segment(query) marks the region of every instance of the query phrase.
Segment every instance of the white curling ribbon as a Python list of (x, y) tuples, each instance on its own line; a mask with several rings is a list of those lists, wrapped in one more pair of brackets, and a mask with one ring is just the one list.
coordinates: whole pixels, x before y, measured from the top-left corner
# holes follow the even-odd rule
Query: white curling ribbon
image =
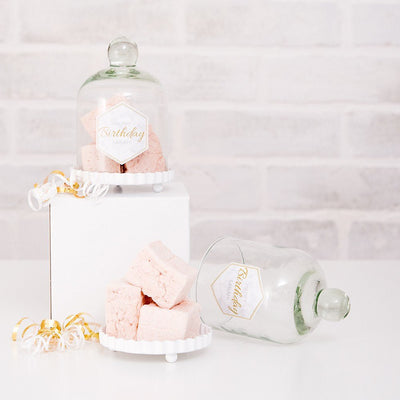
[[(33, 355), (45, 352), (53, 351), (55, 344), (54, 346), (55, 338), (52, 336), (45, 337), (38, 334), (39, 328), (38, 326), (37, 329), (33, 330), (30, 334), (22, 338), (20, 343), (20, 347)], [(70, 326), (64, 330), (61, 336), (57, 341), (56, 348), (61, 351), (74, 350), (81, 348), (85, 341), (85, 338), (81, 328), (78, 326)]]
[(28, 201), (29, 205), (34, 211), (38, 211), (49, 204), (51, 200), (57, 193), (57, 187), (54, 183), (48, 182), (42, 185), (41, 185), (29, 190), (28, 195)]
[(47, 341), (44, 337), (33, 335), (29, 335), (31, 336), (27, 336), (22, 339), (20, 345), (21, 349), (25, 350), (31, 354), (33, 355), (46, 351), (45, 349), (49, 347)]
[(107, 194), (109, 190), (109, 185), (103, 184), (93, 184), (86, 182), (82, 184), (75, 182), (71, 183), (71, 179), (66, 178), (62, 172), (54, 171), (45, 180), (43, 184), (37, 185), (28, 192), (28, 204), (34, 211), (38, 211), (50, 204), (52, 199), (59, 193), (68, 193), (72, 194), (76, 197), (81, 198), (87, 197), (95, 200), (99, 200)]
[(71, 326), (66, 328), (63, 333), (58, 344), (59, 350), (74, 350), (78, 349), (82, 346), (85, 341), (85, 338), (81, 328), (77, 326)]
[(98, 184), (84, 183), (82, 187), (82, 194), (86, 197), (98, 200), (99, 199), (107, 195), (107, 194), (109, 190), (109, 185), (105, 184)]
[(47, 338), (38, 335), (39, 330), (39, 326), (35, 326), (30, 329), (28, 334), (21, 338), (20, 345), (21, 349), (25, 350), (32, 354), (37, 354), (42, 352), (49, 348), (49, 344)]
[(53, 184), (57, 186), (55, 187), (61, 187), (63, 184), (69, 187), (71, 187), (70, 180), (65, 177), (62, 173), (58, 172), (53, 172), (47, 177), (48, 182), (52, 183)]

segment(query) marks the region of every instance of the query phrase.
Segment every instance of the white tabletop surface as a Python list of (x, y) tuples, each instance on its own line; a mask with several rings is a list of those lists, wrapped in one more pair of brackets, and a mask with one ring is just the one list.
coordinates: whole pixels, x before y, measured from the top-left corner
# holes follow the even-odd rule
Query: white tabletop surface
[(331, 399), (400, 400), (400, 289), (400, 262), (322, 262), (330, 287), (341, 287), (351, 296), (352, 308), (349, 317), (340, 323), (322, 322), (315, 332), (304, 342), (293, 345), (280, 345), (221, 332), (215, 332), (211, 347), (196, 353), (181, 355), (175, 364), (167, 364), (161, 356), (137, 356), (112, 352), (96, 344), (87, 344), (80, 350), (63, 353), (50, 353), (37, 356), (29, 356), (20, 351), (17, 344), (11, 341), (10, 334), (15, 322), (24, 315), (39, 321), (45, 317), (48, 309), (47, 262), (1, 261), (0, 298), (1, 309), (0, 328), (0, 392), (3, 399), (118, 399), (154, 399), (158, 398), (191, 399), (308, 399), (326, 400)]

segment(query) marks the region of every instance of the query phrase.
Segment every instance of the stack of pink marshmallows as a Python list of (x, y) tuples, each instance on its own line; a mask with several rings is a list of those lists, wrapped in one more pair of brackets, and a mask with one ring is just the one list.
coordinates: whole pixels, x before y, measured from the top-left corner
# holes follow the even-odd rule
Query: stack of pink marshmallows
[(127, 339), (152, 341), (175, 340), (196, 337), (200, 331), (200, 306), (187, 298), (197, 273), (195, 269), (176, 256), (161, 242), (157, 241), (150, 244), (141, 251), (124, 279), (113, 283), (107, 288), (106, 311), (106, 334), (113, 336)]

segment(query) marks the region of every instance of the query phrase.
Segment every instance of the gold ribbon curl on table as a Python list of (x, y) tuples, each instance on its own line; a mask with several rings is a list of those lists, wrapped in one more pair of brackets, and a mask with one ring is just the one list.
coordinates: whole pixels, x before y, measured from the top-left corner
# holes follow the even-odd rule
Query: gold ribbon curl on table
[(67, 178), (63, 172), (59, 170), (54, 170), (45, 178), (42, 184), (35, 184), (33, 188), (28, 193), (28, 202), (30, 206), (34, 211), (38, 211), (44, 207), (50, 204), (51, 200), (58, 194), (63, 193), (71, 194), (77, 198), (83, 198), (87, 197), (97, 199), (105, 196), (109, 189), (109, 185), (97, 184), (92, 184), (89, 182), (77, 183), (79, 182), (71, 182), (71, 178)]
[(29, 318), (25, 317), (19, 320), (12, 330), (12, 341), (20, 341), (20, 347), (34, 354), (42, 352), (49, 352), (58, 350), (62, 351), (72, 349), (77, 349), (81, 347), (85, 341), (90, 341), (99, 342), (99, 324), (86, 320), (92, 317), (88, 314), (82, 312), (68, 316), (61, 324), (58, 320), (48, 319), (42, 320), (40, 324), (32, 322)]

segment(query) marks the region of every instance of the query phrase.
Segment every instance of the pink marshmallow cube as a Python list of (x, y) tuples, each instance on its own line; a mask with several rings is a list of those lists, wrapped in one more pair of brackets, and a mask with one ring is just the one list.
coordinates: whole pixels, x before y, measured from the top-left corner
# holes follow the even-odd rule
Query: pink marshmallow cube
[(161, 153), (159, 154), (151, 154), (146, 151), (137, 157), (131, 160), (125, 164), (127, 174), (128, 173), (140, 173), (155, 172), (159, 172), (166, 171), (166, 163), (164, 157)]
[(126, 172), (131, 173), (157, 172), (166, 170), (166, 164), (165, 159), (162, 152), (161, 144), (157, 136), (150, 127), (149, 132), (149, 148), (144, 152), (138, 156), (133, 159), (129, 161), (125, 164)]
[(159, 306), (163, 308), (171, 308), (185, 299), (188, 295), (197, 274), (196, 269), (187, 264), (181, 259), (173, 254), (161, 241), (151, 243), (140, 252), (126, 276), (126, 280), (133, 285), (141, 287), (144, 294), (150, 297)]
[(139, 324), (137, 334), (137, 340), (143, 340), (150, 341), (157, 340), (161, 341), (166, 340), (176, 340), (196, 337), (200, 332), (200, 308), (198, 304), (189, 300), (185, 300), (171, 309), (165, 309), (158, 307), (154, 304), (144, 305), (140, 311)]
[(108, 109), (121, 102), (125, 102), (127, 101), (125, 97), (120, 95), (115, 95), (108, 99), (102, 101), (104, 102), (99, 102), (98, 107), (87, 113), (81, 117), (81, 122), (85, 129), (91, 137), (94, 142), (96, 141), (96, 117), (104, 112)]
[(91, 144), (82, 147), (81, 149), (82, 169), (86, 171), (96, 172), (103, 172), (120, 173), (120, 164), (111, 159), (102, 153), (98, 151), (95, 144)]
[(110, 284), (107, 289), (106, 304), (106, 334), (113, 336), (128, 339), (136, 339), (140, 309), (144, 303), (144, 297), (140, 288), (121, 280)]

